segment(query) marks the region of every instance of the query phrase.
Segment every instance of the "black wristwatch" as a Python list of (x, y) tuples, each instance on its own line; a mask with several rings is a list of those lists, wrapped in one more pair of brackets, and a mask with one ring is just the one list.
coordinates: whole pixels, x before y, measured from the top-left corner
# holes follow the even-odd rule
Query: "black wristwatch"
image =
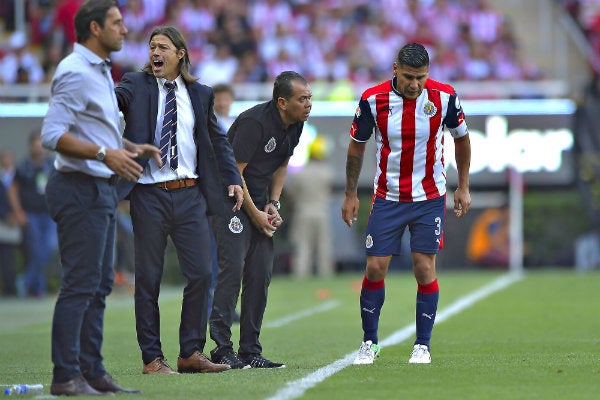
[(274, 205), (276, 209), (276, 210), (280, 210), (280, 206), (281, 206), (279, 201), (277, 200), (269, 200), (269, 203)]

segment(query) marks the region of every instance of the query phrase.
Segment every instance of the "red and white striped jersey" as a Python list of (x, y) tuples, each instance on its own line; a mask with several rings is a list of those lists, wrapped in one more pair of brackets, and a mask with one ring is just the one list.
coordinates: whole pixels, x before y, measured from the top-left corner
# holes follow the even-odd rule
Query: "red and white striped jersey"
[(462, 137), (468, 133), (463, 110), (456, 92), (452, 86), (429, 79), (425, 82), (424, 89), (417, 99), (405, 99), (395, 88), (395, 78), (365, 90), (361, 98), (350, 131), (351, 138), (358, 142), (368, 142), (374, 131), (377, 148), (377, 168), (374, 180), (375, 196), (393, 201), (413, 202), (436, 198), (446, 194), (446, 177), (443, 148), (444, 142), (444, 127), (446, 127), (454, 138)]

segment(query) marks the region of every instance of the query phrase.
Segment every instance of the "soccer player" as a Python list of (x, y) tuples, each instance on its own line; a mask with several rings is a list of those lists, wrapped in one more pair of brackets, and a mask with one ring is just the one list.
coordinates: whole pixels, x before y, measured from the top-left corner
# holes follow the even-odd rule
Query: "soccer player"
[(439, 292), (435, 266), (436, 255), (443, 244), (443, 232), (445, 216), (446, 180), (444, 160), (444, 128), (448, 129), (455, 141), (455, 155), (458, 172), (458, 187), (454, 194), (454, 213), (459, 219), (468, 212), (471, 201), (469, 190), (470, 142), (463, 111), (457, 95), (452, 86), (429, 79), (429, 55), (422, 44), (412, 43), (401, 48), (393, 65), (393, 78), (366, 90), (361, 97), (350, 131), (351, 138), (347, 154), (345, 198), (342, 207), (342, 218), (350, 228), (357, 219), (359, 207), (357, 184), (363, 161), (366, 143), (374, 132), (377, 145), (377, 169), (374, 179), (374, 194), (366, 234), (366, 250), (367, 260), (360, 298), (363, 341), (353, 364), (372, 364), (381, 351), (378, 342), (378, 323), (385, 296), (385, 280), (392, 254), (398, 254), (403, 233), (406, 227), (410, 229), (413, 270), (417, 282), (416, 309), (416, 338), (409, 363), (430, 363), (430, 340), (437, 308)]

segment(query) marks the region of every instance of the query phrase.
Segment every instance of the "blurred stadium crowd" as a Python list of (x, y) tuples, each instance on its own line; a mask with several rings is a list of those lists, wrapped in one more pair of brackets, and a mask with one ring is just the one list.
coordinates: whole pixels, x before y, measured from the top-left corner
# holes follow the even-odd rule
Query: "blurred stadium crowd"
[[(266, 82), (283, 70), (289, 69), (299, 71), (313, 81), (329, 81), (346, 80), (359, 85), (389, 78), (391, 64), (401, 44), (416, 40), (427, 45), (432, 55), (431, 76), (443, 81), (470, 80), (500, 80), (539, 79), (541, 74), (534, 65), (522, 58), (509, 21), (485, 0), (171, 0), (119, 0), (129, 33), (123, 50), (113, 55), (116, 80), (124, 71), (137, 70), (147, 61), (147, 42), (150, 30), (157, 25), (176, 25), (186, 36), (195, 73), (205, 83), (211, 85), (218, 82)], [(4, 27), (3, 44), (0, 53), (2, 65), (0, 79), (6, 83), (49, 82), (56, 65), (70, 50), (75, 39), (72, 24), (74, 14), (81, 0), (25, 0), (26, 32), (15, 32), (14, 9), (16, 0), (2, 0), (0, 12)]]
[(582, 30), (591, 46), (590, 63), (596, 75), (600, 75), (600, 0), (557, 0), (573, 18)]

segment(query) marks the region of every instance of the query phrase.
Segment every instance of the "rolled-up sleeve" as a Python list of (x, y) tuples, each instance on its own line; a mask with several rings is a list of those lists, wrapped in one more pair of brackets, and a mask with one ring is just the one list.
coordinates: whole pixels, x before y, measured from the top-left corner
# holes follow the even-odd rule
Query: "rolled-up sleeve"
[(52, 84), (50, 101), (48, 110), (43, 123), (41, 135), (43, 146), (48, 149), (55, 150), (59, 139), (64, 134), (70, 131), (76, 122), (78, 113), (84, 110), (86, 106), (86, 95), (83, 89), (86, 88), (84, 75), (75, 71), (68, 71), (55, 78)]

